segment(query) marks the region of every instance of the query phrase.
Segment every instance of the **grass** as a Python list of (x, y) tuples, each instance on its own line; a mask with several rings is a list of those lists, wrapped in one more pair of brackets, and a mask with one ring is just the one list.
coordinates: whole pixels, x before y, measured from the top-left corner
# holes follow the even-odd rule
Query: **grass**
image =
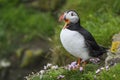
[(95, 72), (98, 67), (97, 65), (90, 64), (89, 63), (86, 67), (85, 71), (81, 72), (78, 70), (71, 70), (71, 71), (63, 69), (64, 68), (59, 68), (56, 70), (50, 69), (44, 73), (41, 79), (40, 78), (40, 73), (38, 76), (38, 73), (32, 75), (28, 77), (27, 76), (27, 80), (57, 80), (59, 75), (64, 75), (64, 78), (60, 79), (58, 79), (59, 80), (118, 80), (120, 75), (120, 71), (119, 73), (120, 67), (119, 69), (120, 65), (120, 64), (117, 64), (116, 66), (109, 68), (111, 69), (107, 71), (105, 70), (104, 70), (97, 74)]
[(55, 80), (57, 79), (59, 75), (64, 75), (64, 78), (60, 80), (81, 80), (79, 79), (84, 80), (85, 80), (93, 78), (92, 75), (88, 75), (90, 74), (94, 74), (95, 70), (97, 67), (97, 65), (94, 65), (88, 64), (85, 71), (81, 72), (78, 70), (72, 70), (70, 71), (65, 69), (61, 67), (60, 67), (57, 69), (49, 69), (43, 74), (41, 79), (40, 78), (40, 73), (38, 76), (38, 73), (32, 75), (27, 77), (27, 80)]
[(109, 13), (98, 14), (92, 15), (91, 14), (88, 16), (88, 20), (83, 23), (83, 25), (86, 29), (92, 33), (98, 43), (102, 45), (107, 47), (110, 46), (111, 42), (111, 39), (114, 34), (119, 32), (120, 31), (119, 24), (120, 23), (119, 19), (120, 17), (119, 16), (115, 16), (115, 15), (109, 12)]
[(97, 80), (116, 80), (120, 79), (119, 77), (120, 75), (120, 71), (119, 73), (120, 68), (120, 64), (117, 64), (117, 65), (113, 67), (108, 71), (104, 71), (99, 74), (97, 78), (99, 79)]
[(9, 10), (8, 7), (5, 7), (1, 8), (0, 19), (0, 53), (1, 53), (0, 57), (4, 57), (9, 56), (9, 54), (14, 52), (16, 48), (18, 48), (20, 44), (23, 44), (31, 41), (37, 38), (41, 38), (41, 37), (46, 39), (48, 37), (52, 36), (54, 33), (54, 26), (56, 26), (56, 23), (54, 19), (51, 15), (51, 13), (47, 12), (49, 13), (44, 13), (37, 11), (36, 11), (32, 9), (28, 9), (23, 5), (19, 5), (18, 7), (14, 7), (14, 6), (9, 7)]

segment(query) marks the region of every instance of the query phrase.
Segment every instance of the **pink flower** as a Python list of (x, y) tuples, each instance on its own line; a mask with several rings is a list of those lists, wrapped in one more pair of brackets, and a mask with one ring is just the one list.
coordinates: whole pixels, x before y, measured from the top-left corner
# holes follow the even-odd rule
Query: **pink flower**
[(83, 67), (80, 67), (79, 70), (82, 71), (83, 71)]
[(105, 70), (109, 70), (109, 66), (104, 67), (107, 69)]
[(95, 63), (95, 64), (99, 62), (101, 60), (98, 58), (93, 58), (89, 59), (91, 61), (89, 62)]
[(75, 61), (76, 62), (72, 62), (71, 65), (74, 66), (78, 63)]

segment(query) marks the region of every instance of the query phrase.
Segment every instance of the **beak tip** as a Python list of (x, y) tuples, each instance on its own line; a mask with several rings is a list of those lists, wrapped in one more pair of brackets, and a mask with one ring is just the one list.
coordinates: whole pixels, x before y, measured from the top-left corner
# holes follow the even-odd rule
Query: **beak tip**
[(62, 15), (60, 16), (58, 21), (60, 22), (64, 19), (64, 15)]

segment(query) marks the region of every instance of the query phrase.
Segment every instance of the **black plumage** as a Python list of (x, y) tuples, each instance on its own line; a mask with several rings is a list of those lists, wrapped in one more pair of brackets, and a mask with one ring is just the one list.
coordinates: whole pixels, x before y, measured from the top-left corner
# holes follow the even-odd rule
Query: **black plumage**
[(80, 25), (80, 20), (76, 23), (70, 23), (66, 25), (70, 27), (67, 27), (67, 29), (76, 31), (83, 35), (83, 36), (85, 39), (86, 46), (89, 50), (89, 55), (93, 57), (97, 57), (103, 54), (104, 52), (105, 54), (107, 50), (105, 50), (107, 49), (103, 47), (98, 45), (94, 38), (91, 34), (90, 32), (89, 32)]

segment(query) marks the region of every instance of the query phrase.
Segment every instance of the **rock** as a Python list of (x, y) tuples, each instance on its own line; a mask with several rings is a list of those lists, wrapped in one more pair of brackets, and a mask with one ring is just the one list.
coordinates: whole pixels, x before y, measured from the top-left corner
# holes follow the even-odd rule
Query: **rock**
[(29, 66), (29, 64), (33, 63), (44, 53), (42, 49), (38, 49), (34, 50), (35, 49), (25, 49), (25, 50), (21, 48), (17, 50), (16, 53), (18, 57), (19, 59), (20, 57), (20, 67), (23, 67), (21, 68), (28, 66)]
[(114, 65), (116, 63), (120, 63), (120, 33), (116, 34), (112, 37), (112, 44), (110, 49), (107, 53), (107, 57), (105, 61), (105, 65)]

